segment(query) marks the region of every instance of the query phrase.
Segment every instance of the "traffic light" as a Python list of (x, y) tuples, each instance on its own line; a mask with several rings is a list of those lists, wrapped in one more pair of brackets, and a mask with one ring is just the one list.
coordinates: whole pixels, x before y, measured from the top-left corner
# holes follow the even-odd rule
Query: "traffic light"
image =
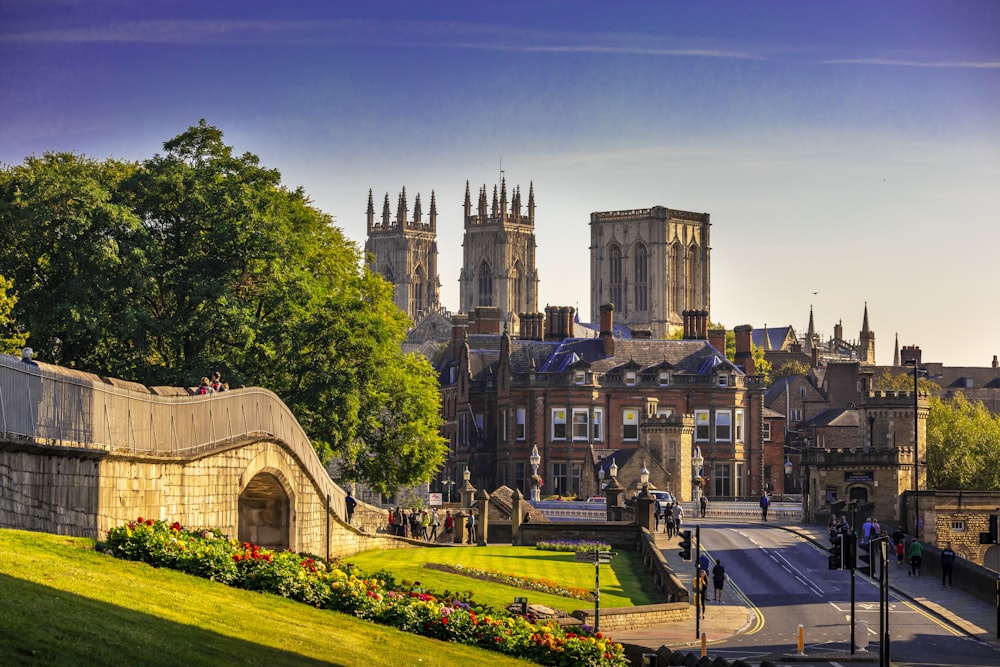
[(860, 546), (861, 553), (857, 555), (859, 560), (863, 563), (859, 568), (863, 574), (873, 576), (871, 545), (870, 543), (862, 543)]
[(858, 539), (856, 534), (851, 533), (844, 536), (844, 542), (843, 561), (845, 569), (855, 569), (857, 558)]
[(829, 550), (830, 554), (828, 558), (829, 569), (834, 570), (839, 570), (843, 568), (843, 559), (844, 541), (846, 536), (840, 533), (836, 533), (831, 538), (831, 546)]
[(679, 553), (680, 557), (685, 561), (690, 561), (692, 556), (691, 552), (692, 546), (691, 536), (692, 534), (690, 530), (685, 530), (680, 532), (680, 544), (681, 550)]

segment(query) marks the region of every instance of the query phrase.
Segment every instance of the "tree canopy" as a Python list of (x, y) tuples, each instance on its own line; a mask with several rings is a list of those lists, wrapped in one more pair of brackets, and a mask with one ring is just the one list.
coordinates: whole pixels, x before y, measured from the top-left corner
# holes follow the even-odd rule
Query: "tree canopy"
[(409, 321), (393, 304), (391, 285), (363, 268), (360, 251), (301, 190), (283, 187), (277, 170), (265, 168), (253, 153), (235, 154), (219, 130), (202, 121), (164, 144), (164, 152), (138, 163), (110, 159), (99, 161), (69, 153), (48, 153), (0, 171), (0, 274), (11, 278), (20, 296), (10, 315), (42, 359), (91, 372), (150, 384), (196, 385), (199, 378), (217, 369), (229, 383), (264, 386), (276, 392), (296, 414), (324, 461), (339, 456), (344, 474), (386, 493), (431, 479), (447, 452), (439, 433), (439, 402), (433, 370), (423, 358), (403, 355), (401, 348)]
[(927, 464), (928, 484), (930, 488), (946, 490), (995, 490), (1000, 488), (1000, 418), (993, 414), (979, 401), (971, 402), (960, 391), (947, 401), (934, 396), (930, 397), (930, 410), (927, 423)]

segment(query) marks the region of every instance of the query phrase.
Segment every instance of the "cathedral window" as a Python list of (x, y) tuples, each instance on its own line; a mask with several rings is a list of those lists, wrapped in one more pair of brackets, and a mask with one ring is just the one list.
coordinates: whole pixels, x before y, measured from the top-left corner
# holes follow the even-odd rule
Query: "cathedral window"
[(493, 284), (492, 277), (489, 265), (485, 262), (481, 264), (478, 275), (478, 306), (493, 306)]
[(635, 293), (634, 304), (635, 311), (644, 312), (648, 310), (648, 256), (645, 246), (640, 244), (635, 248), (634, 259), (634, 289)]
[(624, 310), (622, 298), (622, 254), (621, 249), (616, 245), (612, 245), (609, 251), (609, 300), (615, 307)]
[(510, 273), (511, 294), (511, 311), (519, 314), (527, 311), (523, 302), (522, 269), (521, 264), (518, 260), (515, 264)]

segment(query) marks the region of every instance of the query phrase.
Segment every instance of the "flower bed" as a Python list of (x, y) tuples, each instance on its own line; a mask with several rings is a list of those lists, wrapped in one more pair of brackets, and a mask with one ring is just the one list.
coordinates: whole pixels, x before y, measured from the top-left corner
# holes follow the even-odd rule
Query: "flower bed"
[(542, 542), (536, 542), (536, 549), (543, 550), (561, 552), (596, 551), (611, 551), (611, 544), (584, 540), (568, 540), (566, 541)]
[(382, 571), (368, 575), (345, 563), (287, 551), (275, 551), (230, 539), (214, 530), (187, 530), (178, 524), (142, 518), (111, 530), (101, 548), (116, 557), (146, 562), (159, 567), (167, 567), (250, 590), (272, 593), (325, 609), (329, 609), (432, 638), (469, 644), (530, 660), (542, 665), (600, 667), (625, 667), (624, 647), (599, 633), (567, 631), (554, 622), (537, 624), (500, 610), (474, 605), (470, 594), (437, 594), (397, 584), (391, 573)]
[(478, 579), (496, 582), (528, 590), (532, 590), (570, 598), (589, 601), (593, 600), (593, 592), (587, 589), (574, 587), (567, 587), (553, 581), (545, 579), (524, 577), (492, 570), (483, 570), (466, 567), (460, 564), (447, 564), (427, 563), (424, 567), (435, 569)]

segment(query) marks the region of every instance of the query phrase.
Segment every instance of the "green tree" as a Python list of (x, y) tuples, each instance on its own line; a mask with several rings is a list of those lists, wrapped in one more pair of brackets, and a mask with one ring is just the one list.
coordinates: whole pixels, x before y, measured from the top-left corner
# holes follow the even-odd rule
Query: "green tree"
[(929, 487), (934, 489), (955, 490), (995, 490), (1000, 487), (1000, 418), (994, 415), (980, 402), (969, 402), (961, 392), (957, 392), (952, 399), (946, 401), (934, 396), (930, 397), (930, 410), (927, 422), (927, 466)]
[(809, 365), (801, 361), (788, 361), (779, 366), (772, 374), (772, 380), (777, 380), (781, 378), (799, 375), (805, 377), (809, 375), (810, 371)]
[(764, 349), (751, 343), (751, 350), (756, 374), (763, 377), (764, 386), (770, 384), (771, 380), (772, 366), (771, 362), (766, 359)]
[[(913, 391), (913, 376), (912, 372), (893, 375), (889, 368), (882, 368), (878, 375), (873, 378), (873, 387), (875, 390), (888, 391)], [(941, 388), (939, 384), (918, 375), (917, 387), (919, 392), (934, 393), (940, 392)]]
[(431, 479), (447, 452), (438, 433), (439, 405), (432, 368), (401, 354), (408, 321), (393, 305), (391, 284), (362, 268), (360, 249), (298, 190), (283, 188), (278, 171), (264, 168), (254, 154), (235, 155), (218, 129), (202, 121), (164, 144), (164, 152), (140, 163), (101, 162), (66, 154), (51, 154), (0, 173), (0, 274), (11, 269), (22, 294), (14, 318), (52, 343), (62, 340), (62, 356), (56, 363), (148, 384), (192, 385), (209, 372), (219, 370), (230, 383), (268, 386), (295, 412), (323, 460), (341, 456), (347, 474), (385, 491)]
[(10, 293), (13, 287), (13, 282), (0, 274), (0, 353), (12, 355), (18, 355), (28, 339), (28, 333), (17, 331), (11, 319), (11, 312), (17, 301), (17, 295)]

